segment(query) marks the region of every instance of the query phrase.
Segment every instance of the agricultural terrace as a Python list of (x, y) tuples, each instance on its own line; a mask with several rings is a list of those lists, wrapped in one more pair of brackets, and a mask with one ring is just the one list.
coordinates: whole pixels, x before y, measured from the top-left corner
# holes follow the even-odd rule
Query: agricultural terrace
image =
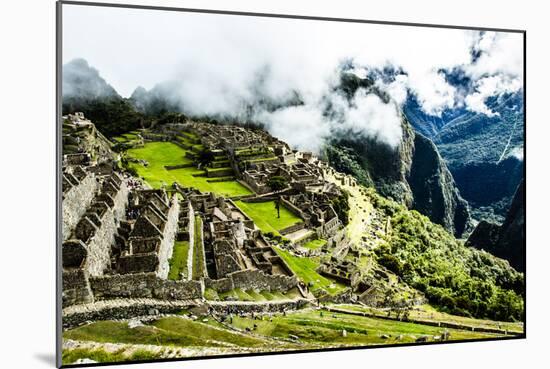
[[(205, 176), (195, 176), (205, 174), (205, 170), (200, 170), (192, 166), (192, 160), (186, 157), (185, 158), (186, 150), (170, 142), (146, 142), (143, 147), (128, 149), (127, 155), (135, 159), (145, 160), (148, 164), (138, 163), (130, 163), (130, 166), (136, 170), (138, 175), (143, 178), (152, 188), (160, 188), (163, 184), (170, 185), (174, 182), (178, 182), (182, 187), (193, 187), (203, 192), (211, 192), (228, 197), (248, 195), (252, 193), (251, 191), (234, 180), (218, 182), (209, 182), (209, 178)], [(187, 163), (189, 167), (171, 170), (167, 170), (165, 166), (185, 165)]]
[(205, 291), (205, 297), (207, 300), (220, 301), (224, 301), (229, 298), (233, 300), (257, 302), (291, 300), (302, 297), (296, 287), (286, 292), (262, 290), (246, 289), (236, 288), (226, 292), (220, 293), (208, 287)]
[(293, 255), (289, 252), (274, 246), (274, 249), (277, 253), (287, 264), (297, 276), (305, 282), (309, 287), (309, 289), (314, 295), (319, 296), (326, 294), (336, 294), (343, 291), (346, 287), (346, 286), (338, 282), (320, 275), (316, 270), (320, 266), (320, 261), (319, 257), (301, 257)]
[[(366, 317), (312, 309), (268, 316), (262, 316), (258, 319), (236, 316), (222, 324), (212, 319), (204, 319), (192, 320), (184, 315), (161, 318), (134, 328), (129, 327), (128, 322), (120, 321), (101, 321), (92, 323), (64, 332), (64, 338), (84, 342), (109, 343), (119, 344), (114, 352), (106, 352), (107, 346), (93, 349), (80, 348), (63, 350), (63, 363), (67, 364), (83, 357), (92, 358), (103, 361), (138, 360), (144, 358), (153, 358), (224, 354), (242, 352), (314, 349), (349, 346), (382, 345), (414, 342), (420, 337), (425, 337), (428, 342), (434, 341), (435, 337), (442, 336), (443, 328), (400, 321)], [(466, 330), (448, 329), (450, 340), (494, 338), (501, 335)], [(145, 349), (134, 355), (135, 350), (123, 344), (141, 345)], [(253, 331), (255, 335), (245, 335), (233, 329)], [(290, 341), (293, 337), (300, 341), (294, 342)]]
[(316, 250), (322, 247), (326, 244), (327, 244), (327, 241), (323, 239), (314, 239), (316, 240), (311, 240), (307, 242), (302, 245), (304, 248), (312, 250)]
[(252, 219), (256, 225), (264, 232), (270, 232), (279, 236), (279, 231), (290, 226), (301, 222), (302, 220), (291, 212), (281, 204), (280, 209), (280, 218), (278, 218), (274, 201), (251, 203), (240, 201), (235, 201), (236, 205)]

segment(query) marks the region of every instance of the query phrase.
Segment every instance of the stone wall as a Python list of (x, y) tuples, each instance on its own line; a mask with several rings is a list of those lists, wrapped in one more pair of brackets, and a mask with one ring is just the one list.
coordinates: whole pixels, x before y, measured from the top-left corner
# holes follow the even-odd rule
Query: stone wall
[(215, 280), (205, 278), (204, 282), (206, 288), (212, 288), (218, 292), (223, 293), (236, 288), (286, 292), (287, 291), (297, 286), (297, 280), (295, 276), (290, 277), (282, 275), (270, 275), (265, 273), (260, 270), (244, 270), (228, 274), (227, 277)]
[(149, 253), (144, 253), (124, 255), (120, 256), (117, 263), (117, 271), (121, 274), (156, 272), (159, 265), (159, 260), (157, 252), (151, 252)]
[(280, 234), (283, 235), (289, 234), (305, 228), (306, 226), (307, 225), (303, 222), (300, 222), (280, 230), (279, 231)]
[(202, 298), (204, 288), (202, 281), (193, 281), (179, 280), (177, 281), (162, 279), (156, 276), (155, 273), (139, 273), (137, 274), (115, 275), (96, 277), (90, 278), (90, 286), (96, 300), (112, 299), (119, 298), (152, 298), (164, 300), (180, 300), (197, 299)]
[(166, 279), (169, 272), (169, 260), (172, 256), (174, 243), (178, 227), (179, 212), (180, 206), (176, 194), (172, 197), (170, 209), (167, 215), (167, 221), (164, 228), (163, 237), (158, 253), (159, 261), (159, 266), (156, 274), (161, 278)]
[(62, 209), (62, 232), (63, 240), (67, 240), (70, 236), (76, 225), (82, 216), (83, 216), (94, 197), (98, 187), (98, 183), (94, 174), (88, 172), (88, 175), (77, 185), (68, 190), (63, 196)]
[(62, 274), (62, 303), (63, 307), (78, 304), (90, 303), (94, 301), (86, 273), (81, 269), (73, 269), (69, 270), (64, 270)]
[(193, 256), (194, 246), (194, 239), (195, 219), (195, 215), (193, 207), (189, 201), (188, 206), (188, 222), (189, 244), (188, 251), (187, 268), (188, 274), (186, 277), (187, 281), (192, 279)]
[(114, 242), (114, 238), (120, 221), (124, 217), (128, 199), (128, 188), (123, 181), (114, 199), (114, 206), (109, 210), (104, 213), (101, 220), (101, 224), (90, 241), (88, 242), (87, 247), (88, 252), (84, 268), (91, 276), (97, 276), (102, 275), (105, 270), (109, 267), (111, 262), (110, 258), (111, 250), (111, 246)]
[(233, 281), (234, 288), (256, 289), (259, 290), (278, 291), (285, 292), (297, 285), (297, 280), (295, 276), (290, 277), (282, 275), (268, 275), (259, 270), (245, 270), (232, 273), (229, 276)]
[(70, 329), (89, 322), (94, 321), (121, 319), (127, 319), (162, 314), (177, 314), (183, 310), (198, 306), (197, 301), (182, 300), (184, 301), (166, 301), (141, 299), (137, 300), (125, 299), (127, 300), (114, 300), (107, 302), (101, 302), (101, 306), (98, 307), (87, 305), (85, 309), (75, 306), (74, 308), (64, 309), (62, 323), (64, 329)]
[(233, 289), (234, 287), (233, 282), (231, 278), (223, 278), (214, 280), (209, 278), (204, 278), (205, 288), (210, 288), (220, 293), (224, 293), (229, 291)]
[(278, 301), (259, 303), (235, 302), (222, 302), (224, 303), (211, 302), (208, 304), (213, 312), (218, 314), (225, 315), (232, 313), (242, 313), (246, 314), (253, 313), (274, 313), (286, 311), (291, 311), (303, 308), (308, 305), (309, 301), (305, 299), (299, 299), (292, 301)]
[(287, 209), (295, 215), (305, 220), (309, 218), (303, 211), (293, 204), (287, 200), (283, 198), (281, 198), (282, 202)]
[(322, 226), (318, 228), (317, 232), (320, 238), (329, 238), (332, 236), (339, 230), (341, 223), (338, 217), (334, 217), (327, 222)]

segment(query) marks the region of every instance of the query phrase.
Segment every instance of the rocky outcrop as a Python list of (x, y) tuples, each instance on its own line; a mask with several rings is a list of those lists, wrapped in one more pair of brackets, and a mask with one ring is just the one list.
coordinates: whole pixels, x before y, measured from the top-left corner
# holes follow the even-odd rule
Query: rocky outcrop
[(412, 191), (413, 201), (412, 208), (427, 216), (434, 222), (442, 225), (449, 231), (459, 238), (469, 229), (471, 222), (467, 203), (461, 196), (450, 173), (432, 141), (416, 132), (414, 142), (412, 165), (407, 180)]
[(489, 247), (494, 247), (497, 243), (499, 238), (500, 232), (500, 225), (491, 222), (485, 221), (480, 221), (474, 230), (467, 239), (466, 246), (473, 246), (481, 249)]
[(498, 250), (495, 249), (496, 255), (506, 259), (510, 261), (511, 265), (520, 271), (525, 271), (525, 260), (524, 256), (525, 246), (525, 183), (523, 180), (518, 187), (504, 223), (502, 225), (498, 245)]
[(511, 205), (504, 222), (501, 226), (491, 223), (483, 221), (479, 223), (468, 239), (466, 245), (485, 250), (498, 257), (508, 260), (513, 267), (520, 272), (525, 272), (525, 200), (525, 184), (523, 180), (518, 187)]
[(326, 152), (328, 161), (337, 171), (352, 175), (363, 185), (376, 187), (383, 196), (391, 198), (410, 207), (413, 202), (412, 191), (406, 179), (409, 174), (412, 161), (415, 134), (408, 122), (403, 118), (402, 123), (402, 138), (400, 144), (394, 148), (374, 138), (366, 137), (345, 136), (333, 141), (327, 148)]

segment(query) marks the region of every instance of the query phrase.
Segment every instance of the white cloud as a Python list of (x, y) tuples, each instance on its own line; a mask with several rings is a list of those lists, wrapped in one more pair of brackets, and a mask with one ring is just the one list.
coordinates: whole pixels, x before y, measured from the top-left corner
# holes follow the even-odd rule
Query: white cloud
[(472, 111), (482, 113), (490, 117), (498, 115), (498, 112), (493, 112), (486, 106), (485, 102), (486, 98), (496, 95), (518, 91), (522, 86), (521, 81), (517, 78), (502, 74), (498, 74), (493, 76), (481, 78), (475, 84), (475, 92), (465, 97), (466, 108)]
[[(335, 78), (334, 71), (343, 60), (353, 60), (356, 65), (372, 69), (390, 66), (401, 69), (405, 74), (390, 83), (377, 82), (399, 105), (406, 101), (407, 93), (415, 93), (425, 113), (438, 115), (446, 109), (466, 103), (469, 109), (491, 115), (482, 102), (490, 93), (497, 94), (521, 87), (522, 56), (522, 40), (519, 34), (493, 34), (451, 29), (440, 29), (400, 26), (188, 13), (64, 5), (63, 60), (68, 61), (77, 57), (86, 58), (122, 96), (129, 96), (138, 85), (149, 89), (161, 81), (178, 79), (182, 88), (173, 92), (186, 110), (198, 114), (240, 114), (244, 104), (255, 100), (260, 95), (276, 102), (298, 92), (304, 101), (305, 107), (288, 109), (272, 114), (258, 114), (276, 131), (284, 119), (294, 123), (296, 135), (288, 140), (298, 146), (309, 143), (298, 134), (298, 121), (314, 139), (325, 136), (332, 123), (321, 118), (322, 99), (327, 98)], [(341, 115), (352, 119), (343, 123), (394, 145), (400, 129), (394, 106), (375, 101), (374, 97), (357, 95), (354, 108), (340, 104)], [(475, 91), (467, 98), (456, 92), (456, 88), (446, 82), (441, 69), (462, 68), (475, 82)], [(481, 56), (471, 64), (471, 47), (481, 52)], [(257, 85), (258, 75), (262, 75), (262, 85)], [(495, 76), (499, 81), (484, 80)], [(364, 69), (358, 68), (355, 73), (364, 73)]]
[(330, 136), (330, 129), (331, 123), (325, 119), (317, 108), (310, 106), (294, 106), (279, 110), (273, 113), (261, 112), (258, 118), (264, 121), (268, 126), (269, 130), (273, 135), (282, 139), (290, 145), (299, 149), (304, 150), (319, 152), (322, 146), (320, 146), (325, 138)]
[(513, 147), (515, 148), (511, 149), (508, 155), (509, 156), (513, 157), (520, 161), (523, 161), (524, 159), (524, 152), (523, 147)]
[(504, 33), (486, 32), (478, 36), (473, 45), (474, 50), (482, 52), (477, 62), (464, 66), (465, 71), (474, 79), (477, 79), (487, 75), (494, 75), (501, 74), (515, 77), (521, 80), (523, 79), (523, 35), (518, 33)]
[(474, 91), (469, 95), (465, 97), (466, 108), (472, 111), (486, 114), (488, 116), (494, 116), (499, 114), (490, 110), (485, 103), (485, 99), (492, 96), (519, 91), (523, 86), (523, 39), (521, 34), (503, 34), (492, 32), (481, 33), (474, 41), (473, 46), (474, 50), (481, 53), (478, 59), (473, 63), (463, 66), (463, 70), (474, 82)]
[(400, 106), (405, 103), (408, 93), (408, 84), (409, 80), (408, 75), (400, 74), (395, 77), (395, 80), (389, 83), (385, 83), (380, 79), (376, 80), (376, 85), (381, 89), (390, 95), (391, 98)]
[(346, 115), (341, 126), (341, 130), (350, 130), (353, 135), (362, 134), (375, 138), (382, 142), (386, 143), (393, 147), (397, 146), (401, 140), (402, 135), (401, 122), (401, 118), (397, 108), (393, 103), (385, 104), (376, 94), (368, 94), (363, 90), (358, 90), (355, 95), (353, 101), (353, 107), (346, 111)]

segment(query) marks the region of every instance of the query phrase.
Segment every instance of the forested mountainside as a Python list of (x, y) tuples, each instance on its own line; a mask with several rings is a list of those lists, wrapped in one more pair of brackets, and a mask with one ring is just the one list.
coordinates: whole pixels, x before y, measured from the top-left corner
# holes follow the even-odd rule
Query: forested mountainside
[[(493, 219), (492, 214), (506, 214), (509, 206), (508, 193), (513, 194), (522, 176), (523, 162), (517, 158), (523, 135), (520, 104), (522, 95), (514, 94), (504, 98), (491, 100), (489, 106), (499, 112), (498, 116), (488, 118), (469, 112), (454, 113), (450, 122), (434, 121), (429, 130), (422, 129), (422, 114), (417, 110), (415, 115), (411, 115), (411, 105), (406, 104), (401, 120), (402, 140), (396, 149), (371, 137), (347, 137), (341, 134), (332, 138), (324, 147), (321, 154), (337, 170), (354, 176), (362, 184), (375, 187), (379, 193), (423, 214), (457, 237), (466, 237), (472, 229), (471, 208), (476, 219)], [(64, 74), (64, 89), (63, 112), (83, 111), (107, 137), (145, 127), (150, 127), (168, 122), (184, 121), (186, 117), (166, 94), (169, 84), (161, 84), (149, 91), (137, 87), (130, 99), (120, 97), (98, 72), (82, 60), (75, 60), (65, 67), (70, 71)], [(376, 94), (384, 101), (388, 101), (389, 96), (378, 88), (369, 78), (360, 78), (350, 73), (342, 73), (340, 83), (336, 88), (345, 96), (350, 97), (360, 88)], [(503, 147), (501, 139), (506, 126), (511, 133), (506, 141), (508, 147)], [(300, 98), (296, 95), (288, 104), (297, 105), (301, 103)], [(484, 139), (493, 144), (486, 145)]]
[[(428, 216), (434, 222), (442, 225), (459, 238), (471, 228), (468, 204), (461, 196), (445, 163), (441, 158), (437, 148), (429, 139), (414, 131), (405, 115), (402, 115), (401, 123), (402, 131), (402, 139), (397, 150), (380, 141), (366, 137), (359, 139), (342, 136), (334, 138), (326, 149), (327, 159), (337, 170), (354, 175), (362, 183), (369, 186), (375, 186), (380, 193), (395, 200)], [(362, 87), (378, 94), (383, 98), (388, 99), (368, 78), (363, 79), (351, 74), (345, 74), (342, 80), (341, 89), (352, 96), (354, 89)]]
[(469, 111), (463, 108), (447, 111), (440, 117), (432, 117), (423, 113), (414, 99), (409, 99), (404, 108), (404, 112), (415, 129), (433, 140), (452, 174), (461, 194), (470, 204), (475, 219), (502, 222), (510, 205), (515, 191), (523, 177), (524, 165), (523, 160), (524, 120), (523, 103), (523, 91), (487, 99), (486, 105), (494, 114), (490, 116)]

